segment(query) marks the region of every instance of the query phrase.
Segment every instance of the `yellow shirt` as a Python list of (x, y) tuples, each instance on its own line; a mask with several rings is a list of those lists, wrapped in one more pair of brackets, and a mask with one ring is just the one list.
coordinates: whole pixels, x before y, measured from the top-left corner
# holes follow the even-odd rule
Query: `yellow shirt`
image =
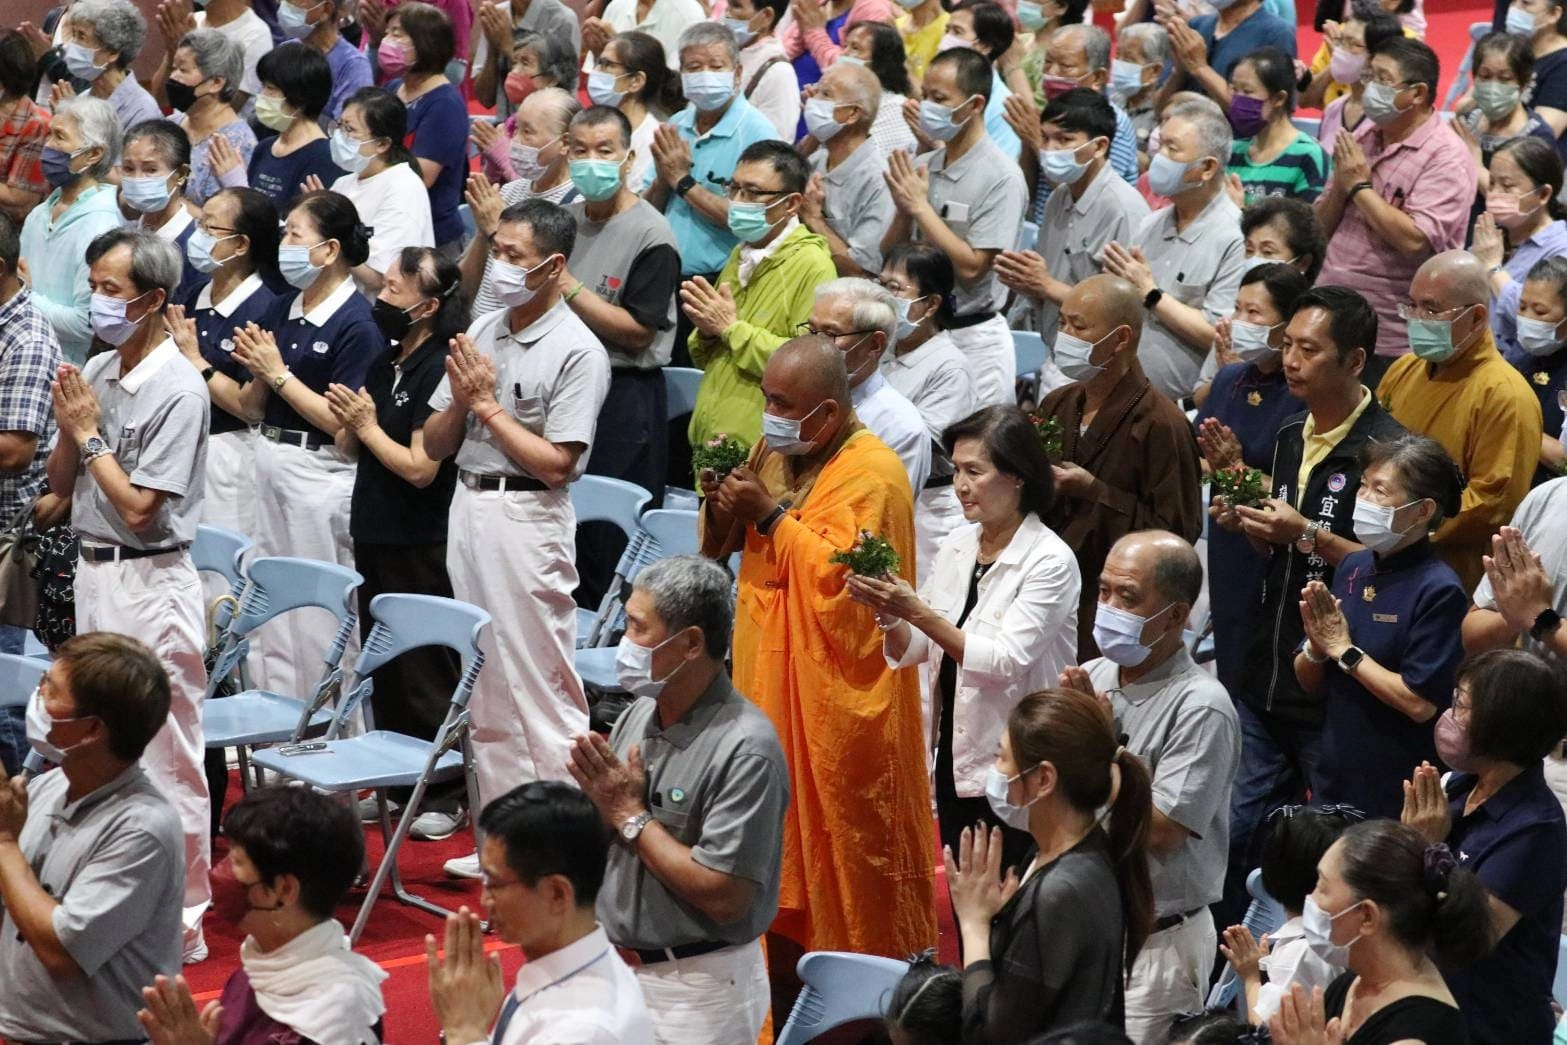
[(948, 12), (944, 11), (923, 27), (915, 27), (911, 15), (902, 15), (896, 18), (895, 24), (903, 38), (906, 54), (906, 66), (910, 76), (916, 85), (922, 82), (925, 71), (938, 52), (940, 42), (946, 31), (950, 16)]
[(1481, 342), (1437, 371), (1412, 353), (1395, 360), (1378, 386), (1378, 394), (1387, 410), (1409, 430), (1438, 440), (1467, 477), (1458, 515), (1446, 520), (1433, 537), (1434, 549), (1459, 575), (1466, 589), (1472, 591), (1483, 574), (1482, 555), (1490, 553), (1490, 539), (1499, 526), (1506, 524), (1529, 489), (1540, 455), (1543, 424), (1539, 402), (1524, 377), (1500, 355), (1488, 327)]
[(1298, 475), (1297, 489), (1302, 497), (1311, 472), (1349, 432), (1371, 403), (1371, 392), (1362, 385), (1362, 393), (1359, 403), (1340, 425), (1321, 435), (1316, 434), (1314, 416), (1308, 412), (1302, 431), (1304, 443), (1302, 461)]

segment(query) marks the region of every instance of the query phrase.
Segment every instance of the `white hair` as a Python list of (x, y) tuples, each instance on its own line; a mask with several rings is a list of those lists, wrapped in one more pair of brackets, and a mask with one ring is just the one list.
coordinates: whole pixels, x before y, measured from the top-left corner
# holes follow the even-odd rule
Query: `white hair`
[(1173, 105), (1165, 114), (1164, 121), (1179, 119), (1190, 125), (1195, 135), (1199, 158), (1211, 157), (1217, 160), (1222, 172), (1229, 164), (1233, 143), (1233, 129), (1217, 104), (1209, 100), (1194, 100)]
[(217, 29), (202, 28), (188, 33), (179, 42), (178, 47), (190, 49), (197, 67), (205, 78), (222, 78), (225, 83), (218, 97), (227, 103), (239, 92), (244, 72), (244, 53), (239, 44)]
[(846, 63), (832, 65), (830, 70), (843, 84), (845, 97), (837, 99), (840, 104), (857, 106), (863, 111), (866, 127), (874, 123), (878, 113), (882, 97), (882, 88), (876, 76), (869, 68)]
[(1146, 22), (1129, 25), (1120, 31), (1120, 42), (1123, 49), (1127, 43), (1140, 43), (1145, 64), (1156, 64), (1163, 66), (1170, 56), (1169, 36), (1167, 30), (1156, 22)]
[(68, 17), (90, 25), (100, 45), (117, 55), (119, 67), (125, 68), (137, 57), (146, 39), (147, 21), (135, 5), (127, 0), (79, 0), (69, 9)]
[(896, 330), (899, 315), (893, 295), (883, 287), (868, 279), (856, 277), (843, 277), (819, 285), (814, 294), (817, 303), (836, 298), (847, 298), (852, 302), (851, 321), (857, 331), (882, 331), (890, 344)]
[(97, 180), (105, 178), (119, 161), (123, 137), (117, 114), (107, 101), (88, 95), (77, 95), (54, 106), (53, 120), (69, 117), (75, 121), (82, 148), (102, 147), (103, 153), (99, 160), (84, 172)]
[(732, 65), (739, 65), (739, 49), (733, 33), (724, 24), (708, 21), (698, 21), (685, 29), (678, 38), (677, 54), (681, 59), (687, 49), (693, 47), (704, 47), (717, 44), (724, 47)]

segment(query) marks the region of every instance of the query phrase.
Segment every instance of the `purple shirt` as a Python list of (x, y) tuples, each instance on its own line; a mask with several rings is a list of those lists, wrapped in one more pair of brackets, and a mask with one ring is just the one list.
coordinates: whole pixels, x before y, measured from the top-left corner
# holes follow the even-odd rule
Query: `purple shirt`
[[(220, 1000), (222, 1014), (215, 1040), (222, 1045), (317, 1045), (310, 1039), (304, 1038), (296, 1031), (284, 1024), (269, 1017), (260, 1009), (246, 972), (242, 968), (235, 971), (225, 983)], [(373, 1029), (378, 1039), (382, 1038), (385, 1029), (380, 1023)]]
[(326, 54), (332, 77), (332, 90), (327, 107), (323, 114), (323, 122), (340, 118), (343, 105), (350, 96), (360, 89), (374, 84), (369, 58), (341, 36)]

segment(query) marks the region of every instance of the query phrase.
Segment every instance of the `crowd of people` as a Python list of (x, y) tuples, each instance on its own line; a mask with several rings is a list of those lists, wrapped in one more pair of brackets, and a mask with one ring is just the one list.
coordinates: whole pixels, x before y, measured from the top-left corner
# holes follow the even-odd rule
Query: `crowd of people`
[[(465, 722), (474, 786), (438, 785), (407, 816), (414, 840), (474, 839), (444, 870), (479, 882), (487, 924), (528, 959), (509, 987), (466, 907), (428, 940), (431, 1002), (448, 1042), (723, 1043), (766, 1041), (799, 994), (798, 958), (823, 949), (915, 959), (884, 1011), (897, 1043), (1272, 1041), (1546, 1043), (1567, 883), (1567, 211), (1567, 2), (1501, 0), (1469, 56), (1432, 50), (1419, 0), (1132, 0), (1110, 20), (1083, 0), (161, 0), (75, 0), (0, 33), (0, 516), (15, 547), (33, 550), (37, 614), (0, 584), (0, 651), (22, 653), (32, 631), (54, 655), (38, 691), (0, 713), (0, 1039), (19, 1042), (376, 1042), (390, 1037), (378, 968), (352, 951), (332, 914), (360, 877), (376, 796), (346, 805), (300, 787), (255, 786), (223, 815), (224, 760), (204, 740), (211, 590), (190, 557), (200, 523), (250, 536), (255, 551), (354, 568), (362, 638), (383, 592), (455, 597), (491, 615)], [(664, 558), (613, 589), (625, 536), (578, 523), (570, 491), (587, 474), (636, 483), (654, 506), (696, 502), (696, 555)], [(460, 680), (456, 658), (426, 647), (378, 669), (363, 725), (434, 739)], [(325, 609), (286, 616), (253, 637), (246, 680), (263, 692), (310, 695), (336, 636)], [(578, 607), (623, 600), (613, 688), (589, 687), (577, 671)], [(220, 1002), (199, 1012), (179, 968), (206, 959), (209, 915), (246, 940)], [(689, 417), (670, 404), (669, 367), (702, 372)], [(1286, 919), (1261, 941), (1241, 921), (1261, 892)], [(1220, 975), (1235, 984), (1230, 1014), (1199, 1014)], [(929, 956), (949, 908), (959, 964)], [(1048, 350), (1037, 373), (1018, 374), (1018, 346), (1037, 338)], [(1449, 108), (1438, 90), (1464, 58), (1471, 80)], [(1297, 14), (1323, 36), (1309, 53)]]

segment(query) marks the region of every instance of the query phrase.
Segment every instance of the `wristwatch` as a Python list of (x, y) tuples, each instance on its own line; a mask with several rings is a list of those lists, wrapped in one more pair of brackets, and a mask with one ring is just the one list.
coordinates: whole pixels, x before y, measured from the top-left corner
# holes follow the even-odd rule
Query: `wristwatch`
[(1301, 536), (1296, 539), (1295, 544), (1297, 550), (1304, 554), (1310, 555), (1315, 553), (1319, 535), (1323, 525), (1320, 521), (1312, 520), (1307, 522)]
[(87, 439), (83, 446), (81, 455), (83, 463), (89, 463), (97, 458), (112, 453), (111, 449), (105, 440), (99, 436), (92, 436)]
[(1552, 608), (1546, 608), (1536, 618), (1529, 631), (1530, 637), (1538, 642), (1545, 642), (1549, 636), (1558, 630), (1562, 623), (1562, 618), (1557, 611)]
[(272, 386), (274, 390), (280, 390), (293, 376), (290, 370), (285, 369), (272, 380)]
[(1338, 659), (1338, 665), (1346, 674), (1352, 674), (1365, 657), (1364, 651), (1358, 647), (1351, 645)]
[(647, 824), (653, 820), (653, 815), (647, 810), (625, 820), (619, 830), (620, 835), (622, 840), (629, 845), (635, 844)]
[(697, 185), (696, 179), (689, 173), (677, 182), (674, 189), (676, 195), (683, 198), (689, 191)]
[(203, 382), (210, 382), (217, 371), (215, 367), (211, 366), (207, 366), (199, 372)]
[(786, 513), (786, 509), (783, 505), (779, 504), (760, 521), (756, 527), (758, 534), (762, 536), (767, 536), (771, 530)]
[(1143, 302), (1146, 309), (1154, 309), (1162, 298), (1164, 293), (1162, 289), (1156, 286), (1144, 295)]

